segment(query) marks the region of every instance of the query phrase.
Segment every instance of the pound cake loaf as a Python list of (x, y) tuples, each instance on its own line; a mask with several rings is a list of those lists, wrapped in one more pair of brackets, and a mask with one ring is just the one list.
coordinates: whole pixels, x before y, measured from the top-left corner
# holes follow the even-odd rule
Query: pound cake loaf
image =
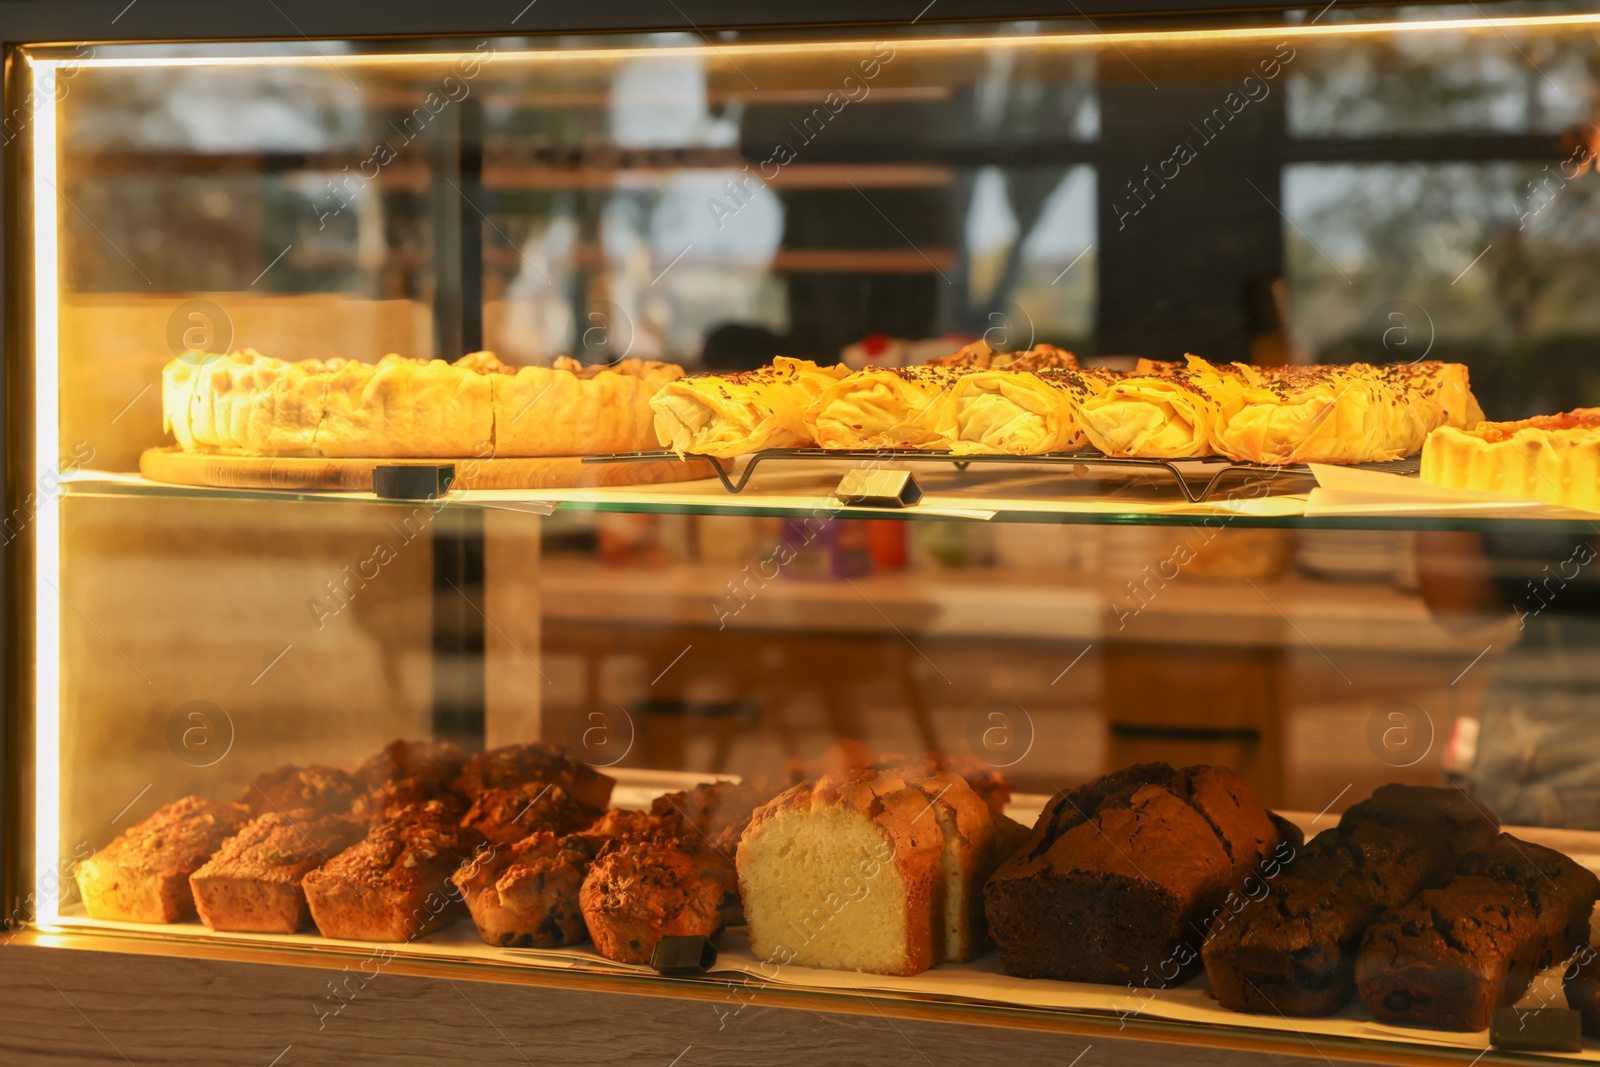
[(936, 774), (908, 780), (909, 785), (923, 794), (931, 810), (918, 818), (936, 818), (943, 835), (942, 861), (944, 909), (940, 926), (943, 945), (940, 959), (946, 962), (968, 962), (987, 951), (989, 941), (982, 888), (999, 864), (999, 841), (995, 819), (990, 809), (964, 779), (955, 774)]
[(558, 948), (578, 943), (589, 937), (580, 904), (580, 891), (595, 854), (595, 843), (583, 835), (540, 831), (513, 844), (482, 850), (451, 877), (462, 892), (478, 932), (486, 943), (504, 947)]
[(893, 975), (916, 975), (937, 963), (945, 952), (944, 834), (925, 794), (893, 774), (858, 771), (795, 785), (757, 810), (739, 843), (737, 861), (739, 881), (754, 954), (765, 961)]
[(661, 937), (701, 935), (714, 941), (720, 936), (738, 891), (734, 867), (702, 837), (659, 834), (645, 837), (612, 839), (601, 847), (582, 884), (578, 897), (583, 918), (597, 951), (608, 959), (628, 963), (649, 963)]
[(1464, 857), (1454, 878), (1442, 888), (1425, 890), (1409, 903), (1387, 911), (1365, 934), (1357, 960), (1356, 977), (1362, 1001), (1375, 1018), (1397, 1024), (1463, 1031), (1486, 1030), (1494, 1011), (1517, 1002), (1540, 970), (1569, 956), (1587, 941), (1588, 918), (1600, 893), (1600, 880), (1560, 853), (1502, 834), (1486, 851)]
[(1015, 975), (1123, 985), (1160, 976), (1160, 982), (1179, 981), (1201, 967), (1200, 949), (1209, 922), (1231, 892), (1262, 867), (1294, 831), (1271, 817), (1236, 773), (1224, 768), (1198, 766), (1177, 770), (1164, 763), (1136, 765), (1089, 783), (1061, 797), (1044, 810), (1025, 844), (998, 869), (985, 889), (988, 922), (1006, 972)]
[(363, 941), (404, 942), (414, 940), (464, 916), (466, 909), (449, 877), (483, 840), (475, 831), (460, 826), (461, 808), (441, 798), (402, 809), (400, 813), (373, 826), (365, 838), (305, 876), (302, 882), (313, 919), (323, 936)]
[(226, 839), (238, 833), (251, 816), (243, 805), (190, 796), (168, 804), (78, 864), (75, 874), (79, 890), (91, 918), (150, 923), (173, 923), (195, 917), (196, 909), (188, 878), (213, 855)]
[(559, 784), (572, 798), (591, 807), (603, 810), (607, 808), (615, 780), (582, 763), (569, 759), (558, 746), (537, 742), (505, 746), (471, 757), (455, 781), (454, 789), (471, 800), (489, 789), (534, 782)]
[(189, 878), (200, 920), (213, 930), (293, 934), (307, 925), (310, 915), (301, 881), (304, 876), (364, 837), (366, 826), (340, 815), (324, 815), (300, 822), (276, 811), (259, 815), (234, 836), (227, 839), (215, 855)]
[(1499, 822), (1458, 790), (1389, 784), (1346, 812), (1338, 826), (1317, 836), (1286, 869), (1267, 895), (1236, 920), (1213, 930), (1201, 952), (1214, 994), (1223, 1007), (1238, 1011), (1315, 1017), (1337, 1011), (1356, 994), (1355, 959), (1366, 930), (1385, 910), (1405, 904), (1423, 889), (1448, 882), (1460, 857), (1488, 846), (1498, 832)]

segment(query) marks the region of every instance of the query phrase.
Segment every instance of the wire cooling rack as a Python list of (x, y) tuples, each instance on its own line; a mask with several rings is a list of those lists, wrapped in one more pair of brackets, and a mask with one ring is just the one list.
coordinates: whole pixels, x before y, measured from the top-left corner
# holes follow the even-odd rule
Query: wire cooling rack
[[(1095, 468), (1161, 470), (1168, 471), (1189, 503), (1206, 503), (1221, 484), (1233, 476), (1263, 475), (1274, 478), (1286, 475), (1311, 476), (1306, 464), (1268, 465), (1243, 463), (1216, 456), (1179, 460), (1110, 457), (1093, 450), (1026, 455), (956, 455), (950, 452), (903, 449), (849, 450), (812, 448), (767, 449), (732, 459), (692, 454), (679, 455), (667, 449), (603, 454), (585, 457), (584, 463), (687, 461), (700, 460), (711, 464), (728, 493), (737, 495), (746, 487), (757, 468), (765, 462), (795, 460), (881, 461), (886, 463), (927, 462), (948, 463), (963, 471), (973, 464), (1021, 464)], [(1393, 461), (1355, 465), (1362, 469), (1405, 475), (1420, 473), (1420, 459), (1412, 457)], [(1210, 468), (1195, 479), (1179, 465), (1198, 465)]]

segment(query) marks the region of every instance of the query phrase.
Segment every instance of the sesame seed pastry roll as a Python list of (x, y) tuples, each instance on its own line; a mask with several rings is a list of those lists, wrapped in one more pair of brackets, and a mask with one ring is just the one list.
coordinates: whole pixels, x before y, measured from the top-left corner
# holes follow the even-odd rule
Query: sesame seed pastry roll
[(1217, 421), (1212, 445), (1217, 453), (1239, 461), (1273, 465), (1314, 462), (1347, 463), (1387, 461), (1405, 455), (1410, 432), (1405, 391), (1378, 368), (1359, 364), (1346, 366), (1326, 365), (1287, 368), (1246, 388), (1233, 412)]
[(952, 452), (963, 455), (980, 454), (1033, 455), (1079, 449), (1088, 441), (1077, 416), (1083, 402), (1109, 387), (1115, 375), (1063, 369), (1034, 372), (1003, 370), (978, 371), (961, 377), (952, 388), (950, 405), (945, 409), (951, 423), (944, 433)]
[(1484, 414), (1471, 390), (1468, 368), (1464, 365), (1432, 361), (1395, 364), (1380, 370), (1405, 393), (1405, 418), (1397, 421), (1397, 432), (1404, 455), (1416, 454), (1432, 431), (1442, 426), (1467, 429), (1484, 420)]
[(1213, 454), (1214, 427), (1237, 407), (1239, 398), (1251, 379), (1251, 370), (1234, 363), (1218, 368), (1191, 355), (1188, 370), (1124, 377), (1082, 403), (1078, 418), (1090, 443), (1108, 456), (1169, 459), (1202, 457)]
[(939, 366), (919, 366), (900, 368), (870, 368), (856, 372), (823, 390), (804, 416), (818, 447), (833, 449), (901, 448), (909, 449), (944, 449), (950, 447), (949, 433), (953, 425), (949, 411), (952, 389), (959, 380), (975, 371)]
[(778, 356), (771, 365), (750, 372), (693, 375), (666, 384), (649, 402), (654, 413), (656, 432), (662, 443), (680, 455), (691, 454), (728, 458), (770, 448), (804, 447), (813, 444), (810, 428), (803, 418), (807, 408), (824, 388), (850, 374), (844, 365), (824, 367), (810, 361)]

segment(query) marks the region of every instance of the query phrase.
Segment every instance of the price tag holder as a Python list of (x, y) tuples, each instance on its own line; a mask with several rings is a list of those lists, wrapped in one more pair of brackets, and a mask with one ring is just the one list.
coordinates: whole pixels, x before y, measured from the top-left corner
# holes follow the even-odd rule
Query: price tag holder
[(374, 495), (381, 499), (406, 500), (430, 500), (447, 495), (455, 479), (455, 465), (382, 465), (373, 467), (372, 478)]
[(662, 975), (702, 975), (715, 965), (718, 955), (716, 946), (706, 937), (699, 935), (675, 935), (663, 937), (657, 944), (652, 954), (650, 966)]
[(921, 500), (923, 494), (912, 473), (906, 470), (866, 469), (857, 468), (845, 474), (835, 491), (835, 497), (847, 506), (873, 508), (903, 508), (913, 506)]
[(1581, 1014), (1577, 1010), (1552, 1008), (1522, 1009), (1513, 1007), (1497, 1010), (1491, 1018), (1490, 1045), (1497, 1049), (1511, 1051), (1550, 1052), (1578, 1052), (1582, 1050)]

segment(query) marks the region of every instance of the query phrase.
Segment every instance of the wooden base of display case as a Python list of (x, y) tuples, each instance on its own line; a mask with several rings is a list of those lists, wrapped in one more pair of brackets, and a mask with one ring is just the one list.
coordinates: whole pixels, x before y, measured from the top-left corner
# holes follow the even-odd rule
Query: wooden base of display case
[(727, 1065), (808, 1063), (976, 1065), (1005, 1062), (1090, 1066), (1129, 1063), (1160, 1067), (1407, 1065), (1512, 1062), (1499, 1054), (1347, 1042), (1168, 1023), (915, 1001), (880, 996), (803, 993), (767, 987), (733, 1002), (726, 982), (604, 976), (433, 962), (396, 956), (389, 945), (360, 956), (168, 943), (131, 937), (29, 933), (14, 935), (0, 970), (0, 991), (13, 1024), (0, 1028), (0, 1061), (14, 1067), (50, 1064), (202, 1063), (212, 1067), (291, 1067), (298, 1064), (382, 1064), (388, 1067), (445, 1063)]
[(372, 468), (385, 465), (456, 466), (455, 489), (554, 489), (653, 484), (711, 478), (715, 472), (709, 462), (668, 460), (647, 463), (589, 464), (580, 456), (472, 459), (468, 458), (348, 459), (234, 456), (183, 453), (172, 447), (146, 449), (140, 456), (140, 472), (151, 480), (175, 484), (240, 489), (322, 490), (372, 492)]

